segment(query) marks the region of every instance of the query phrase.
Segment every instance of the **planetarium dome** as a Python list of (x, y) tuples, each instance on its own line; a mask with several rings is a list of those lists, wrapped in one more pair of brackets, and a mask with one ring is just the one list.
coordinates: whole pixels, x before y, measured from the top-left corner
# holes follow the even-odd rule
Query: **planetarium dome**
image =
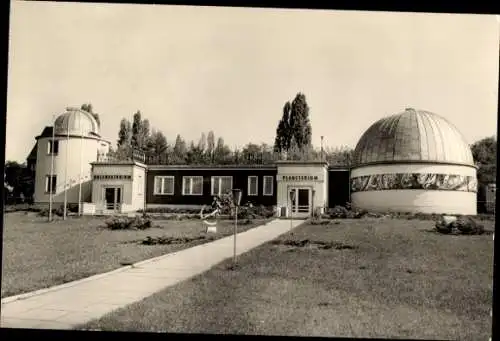
[(446, 214), (476, 214), (477, 175), (471, 150), (464, 137), (453, 124), (439, 115), (426, 111), (407, 108), (405, 111), (379, 120), (372, 124), (362, 136), (356, 146), (353, 157), (353, 164), (350, 175), (351, 181), (351, 202), (354, 207), (378, 211), (414, 212)]
[(404, 112), (381, 119), (370, 126), (360, 139), (354, 151), (353, 167), (379, 163), (397, 163), (403, 161), (410, 161), (467, 165), (475, 165), (470, 147), (456, 127), (444, 118), (436, 114), (426, 111), (407, 108)]
[(80, 109), (74, 108), (67, 108), (66, 112), (58, 117), (57, 118), (54, 123), (56, 135), (65, 135), (69, 133), (69, 135), (86, 136), (94, 136), (99, 137), (99, 129), (98, 124), (95, 118), (89, 113)]

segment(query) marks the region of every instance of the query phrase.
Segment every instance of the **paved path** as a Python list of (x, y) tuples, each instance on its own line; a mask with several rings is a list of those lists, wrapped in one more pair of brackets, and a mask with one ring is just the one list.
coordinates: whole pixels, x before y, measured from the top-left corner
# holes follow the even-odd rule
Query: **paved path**
[[(212, 267), (233, 255), (233, 237), (229, 236), (215, 241), (145, 261), (104, 274), (19, 296), (3, 299), (1, 307), (1, 327), (51, 329), (70, 329), (78, 325), (100, 317), (117, 309), (141, 300), (165, 288), (176, 284), (206, 271)], [(291, 220), (275, 220), (266, 224), (238, 234), (237, 239), (237, 255), (244, 253), (289, 231), (291, 227)], [(294, 228), (304, 221), (293, 221)]]

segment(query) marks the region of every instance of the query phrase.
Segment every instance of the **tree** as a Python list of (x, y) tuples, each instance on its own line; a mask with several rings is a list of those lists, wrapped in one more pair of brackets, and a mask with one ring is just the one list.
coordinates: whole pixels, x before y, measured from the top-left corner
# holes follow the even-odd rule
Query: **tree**
[(247, 164), (262, 163), (262, 151), (261, 146), (258, 145), (253, 143), (249, 143), (242, 149), (241, 154), (242, 163)]
[(207, 139), (205, 133), (202, 133), (200, 139), (198, 143), (198, 147), (203, 153), (207, 147)]
[(218, 137), (217, 144), (214, 153), (214, 163), (219, 164), (225, 164), (230, 163), (231, 156), (231, 152), (230, 148), (227, 145), (226, 146), (222, 137)]
[(147, 143), (149, 138), (150, 132), (150, 125), (149, 120), (145, 119), (143, 121), (141, 112), (137, 111), (133, 116), (132, 131), (131, 146), (136, 149), (142, 150), (143, 151), (147, 151)]
[(172, 159), (172, 163), (175, 164), (182, 164), (186, 163), (187, 157), (187, 152), (186, 143), (178, 133), (173, 150)]
[(471, 147), (472, 154), (475, 162), (478, 167), (477, 172), (478, 185), (477, 198), (478, 203), (477, 208), (479, 213), (486, 213), (486, 197), (487, 185), (490, 183), (496, 183), (496, 162), (497, 142), (495, 136), (482, 139), (474, 143)]
[[(325, 160), (331, 165), (339, 166), (343, 166), (347, 167), (351, 165), (354, 149), (344, 146), (341, 147), (333, 148), (326, 147), (323, 152)], [(321, 153), (319, 151), (319, 157), (321, 157)]]
[[(299, 157), (299, 154), (310, 155), (312, 146), (311, 147), (312, 130), (309, 118), (309, 108), (304, 94), (298, 93), (292, 103), (286, 102), (284, 106), (282, 118), (278, 124), (274, 146), (274, 150), (279, 153), (285, 152), (289, 155), (292, 148), (293, 150), (294, 157)], [(296, 145), (292, 145), (292, 137), (295, 142)]]
[(291, 134), (289, 124), (291, 106), (290, 102), (287, 101), (284, 106), (283, 110), (283, 114), (276, 131), (276, 136), (274, 146), (274, 150), (279, 153), (287, 151), (290, 147)]
[(488, 137), (475, 142), (471, 147), (471, 149), (475, 163), (478, 165), (477, 175), (479, 183), (486, 185), (486, 184), (496, 182), (496, 164), (497, 142), (495, 137)]
[(93, 112), (93, 108), (91, 103), (86, 103), (88, 104), (82, 104), (81, 109), (81, 110), (85, 111), (89, 113), (93, 116), (97, 123), (99, 128), (100, 128), (101, 122), (100, 123), (100, 118), (98, 113)]
[(167, 139), (161, 131), (153, 129), (153, 130), (148, 140), (147, 146), (148, 148), (148, 155), (152, 157), (155, 163), (167, 163), (168, 147)]
[(187, 153), (187, 163), (190, 164), (202, 164), (204, 160), (203, 159), (203, 152), (199, 145), (195, 145), (193, 141), (190, 143), (190, 147)]
[(131, 144), (132, 133), (132, 129), (130, 121), (123, 117), (120, 123), (120, 129), (118, 135), (118, 147), (125, 145), (127, 145), (127, 146)]
[(142, 130), (141, 128), (142, 120), (142, 116), (140, 111), (138, 111), (133, 115), (132, 132), (131, 143), (132, 147), (136, 148), (140, 148), (141, 137), (140, 135)]
[(291, 134), (295, 139), (296, 143), (300, 150), (311, 146), (312, 130), (309, 118), (309, 108), (304, 94), (298, 93), (292, 103), (291, 108), (291, 112), (290, 116), (289, 127)]
[(211, 131), (208, 133), (207, 140), (207, 144), (206, 155), (207, 155), (210, 162), (213, 163), (214, 161), (215, 140), (214, 132), (212, 131)]
[(11, 195), (15, 198), (22, 196), (27, 199), (31, 199), (34, 193), (34, 180), (33, 176), (30, 171), (25, 164), (20, 164), (15, 161), (8, 161), (5, 163), (4, 174), (4, 188), (8, 186), (12, 187)]

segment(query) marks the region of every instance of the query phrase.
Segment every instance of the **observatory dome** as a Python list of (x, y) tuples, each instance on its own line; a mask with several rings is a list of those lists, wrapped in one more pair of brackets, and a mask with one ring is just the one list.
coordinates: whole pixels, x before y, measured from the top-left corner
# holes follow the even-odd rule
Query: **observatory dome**
[(98, 124), (95, 118), (89, 113), (80, 109), (74, 108), (67, 108), (66, 112), (58, 117), (57, 118), (54, 125), (55, 129), (55, 134), (59, 135), (63, 135), (70, 134), (68, 135), (87, 136), (95, 136), (99, 137), (99, 129)]
[(444, 118), (436, 114), (426, 111), (408, 108), (403, 112), (381, 119), (371, 125), (361, 137), (354, 151), (353, 166), (358, 167), (373, 164), (406, 162), (411, 161), (417, 162), (465, 165), (474, 165), (471, 149), (463, 136), (454, 125)]

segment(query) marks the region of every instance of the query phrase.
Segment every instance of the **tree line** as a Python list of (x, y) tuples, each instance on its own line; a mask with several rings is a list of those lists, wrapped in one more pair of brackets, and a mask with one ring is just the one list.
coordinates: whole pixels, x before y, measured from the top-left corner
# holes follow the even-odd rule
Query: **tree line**
[(322, 151), (312, 146), (311, 141), (312, 131), (309, 116), (309, 108), (304, 94), (298, 93), (292, 102), (288, 101), (284, 105), (282, 117), (277, 126), (274, 146), (266, 143), (249, 143), (242, 148), (232, 148), (227, 145), (222, 137), (216, 137), (214, 131), (202, 132), (197, 141), (187, 141), (178, 133), (173, 142), (169, 142), (161, 130), (151, 128), (150, 121), (142, 115), (140, 109), (133, 115), (132, 120), (125, 118), (121, 120), (118, 134), (117, 147), (109, 153), (115, 158), (124, 159), (133, 158), (133, 151), (140, 151), (144, 156), (146, 163), (155, 164), (218, 164), (222, 165), (235, 164), (269, 164), (281, 159), (302, 160), (325, 160), (333, 164), (348, 166), (351, 159), (352, 149), (346, 147), (336, 148), (327, 148)]

